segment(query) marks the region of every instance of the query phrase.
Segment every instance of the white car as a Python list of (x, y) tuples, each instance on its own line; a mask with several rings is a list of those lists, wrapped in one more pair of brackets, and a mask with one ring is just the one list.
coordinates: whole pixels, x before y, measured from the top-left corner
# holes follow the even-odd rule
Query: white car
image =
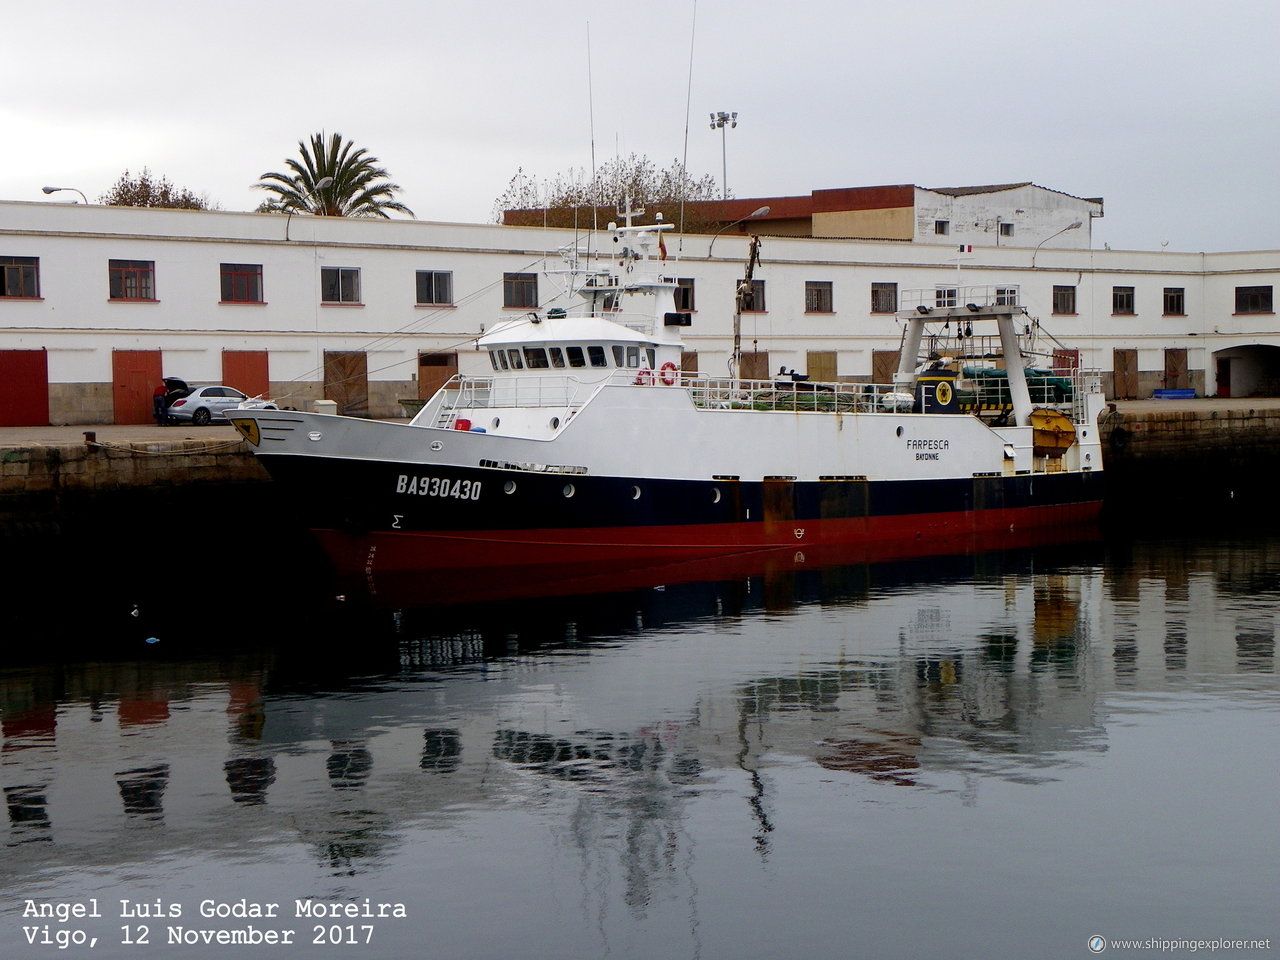
[(202, 426), (214, 421), (226, 421), (224, 411), (236, 408), (250, 401), (253, 406), (268, 409), (278, 409), (273, 402), (254, 401), (238, 390), (225, 386), (202, 386), (192, 390), (188, 395), (175, 400), (167, 407), (166, 414), (169, 423), (189, 422), (196, 426)]

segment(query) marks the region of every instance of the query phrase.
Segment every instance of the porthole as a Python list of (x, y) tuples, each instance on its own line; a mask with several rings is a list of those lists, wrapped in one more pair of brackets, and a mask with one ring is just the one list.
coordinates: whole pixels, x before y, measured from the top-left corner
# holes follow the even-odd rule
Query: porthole
[(504, 493), (509, 495), (514, 493), (517, 488), (516, 482), (512, 480), (507, 480), (504, 485)]
[(553, 430), (558, 429), (561, 420), (557, 417), (553, 417), (550, 421), (550, 425)]
[(903, 436), (904, 429), (901, 425), (896, 428), (896, 435), (899, 437)]
[(440, 440), (431, 441), (430, 448), (433, 451), (439, 451), (443, 449), (443, 444)]
[(563, 489), (563, 494), (566, 498), (570, 498), (574, 496), (576, 491), (573, 484), (566, 484)]
[(712, 503), (719, 503), (721, 499), (721, 492), (719, 488), (713, 488), (712, 493)]
[(633, 485), (631, 489), (631, 499), (636, 500), (641, 497), (641, 490), (639, 486)]
[(307, 434), (310, 441), (319, 441), (323, 438), (323, 434), (319, 431), (313, 431)]
[(496, 429), (500, 424), (500, 418), (494, 417), (491, 422), (491, 429)]

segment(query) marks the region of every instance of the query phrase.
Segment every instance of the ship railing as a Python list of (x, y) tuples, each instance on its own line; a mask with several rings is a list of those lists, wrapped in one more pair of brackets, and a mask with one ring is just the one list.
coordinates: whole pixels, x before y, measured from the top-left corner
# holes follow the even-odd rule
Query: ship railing
[(430, 425), (450, 428), (458, 417), (465, 417), (469, 411), (520, 408), (542, 408), (570, 410), (580, 409), (601, 386), (601, 382), (585, 382), (572, 376), (529, 376), (525, 377), (497, 376), (490, 377), (454, 376), (438, 394), (439, 404), (429, 416)]
[(848, 413), (898, 411), (911, 408), (915, 397), (888, 384), (778, 380), (746, 380), (731, 378), (685, 377), (685, 384), (696, 407), (705, 409), (804, 412), (844, 412)]
[[(942, 412), (949, 410), (989, 418), (1011, 413), (1013, 406), (1008, 376), (1002, 369), (990, 367), (968, 367), (952, 383), (953, 402), (937, 403), (937, 383), (926, 381), (913, 390), (897, 384), (710, 378), (685, 374), (682, 379), (696, 407), (704, 409), (805, 412), (877, 413), (928, 410)], [(1057, 409), (1070, 413), (1075, 422), (1083, 422), (1086, 415), (1086, 394), (1102, 392), (1101, 371), (1081, 369), (1058, 370), (1031, 368), (1026, 379), (1032, 406)]]
[(964, 308), (971, 304), (982, 308), (999, 307), (1020, 307), (1020, 287), (1015, 284), (994, 284), (966, 286), (941, 282), (929, 287), (904, 290), (900, 292), (898, 309), (902, 311), (916, 310), (922, 306), (929, 310), (951, 308)]

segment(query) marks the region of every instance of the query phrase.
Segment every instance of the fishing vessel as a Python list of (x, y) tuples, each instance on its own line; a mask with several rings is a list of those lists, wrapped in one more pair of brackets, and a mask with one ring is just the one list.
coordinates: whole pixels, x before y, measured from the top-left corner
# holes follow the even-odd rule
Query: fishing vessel
[[(565, 298), (493, 327), (477, 340), (492, 369), (451, 379), (406, 423), (289, 410), (245, 409), (226, 413), (343, 574), (531, 566), (555, 561), (619, 566), (790, 547), (811, 548), (1016, 530), (1091, 520), (1102, 506), (1103, 474), (1097, 420), (1104, 401), (1100, 377), (1033, 351), (1039, 330), (1019, 301), (1018, 288), (945, 286), (903, 292), (900, 302), (901, 348), (897, 371), (890, 383), (816, 382), (794, 372), (759, 381), (738, 377), (738, 333), (728, 376), (715, 377), (682, 370), (683, 335), (693, 317), (675, 306), (677, 286), (660, 237), (669, 224), (637, 225), (631, 209), (609, 226), (610, 254), (592, 262), (575, 246), (562, 251)], [(750, 296), (755, 240), (735, 309), (735, 326)]]

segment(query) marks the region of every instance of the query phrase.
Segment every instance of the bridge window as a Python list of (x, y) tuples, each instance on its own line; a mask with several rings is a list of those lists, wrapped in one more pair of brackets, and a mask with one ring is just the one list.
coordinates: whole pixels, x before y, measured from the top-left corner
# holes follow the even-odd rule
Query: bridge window
[(566, 353), (570, 367), (577, 368), (581, 368), (586, 366), (586, 361), (583, 348), (579, 346), (570, 346), (566, 348)]
[(517, 348), (512, 348), (507, 351), (508, 356), (512, 369), (523, 369), (523, 364), (520, 350)]
[(549, 368), (549, 363), (545, 349), (524, 347), (524, 359), (528, 369), (545, 369)]
[(550, 347), (548, 350), (550, 357), (551, 366), (555, 368), (564, 368), (566, 364), (564, 356), (560, 347)]
[(591, 367), (608, 367), (609, 365), (604, 347), (599, 345), (591, 345), (587, 347), (587, 353)]

